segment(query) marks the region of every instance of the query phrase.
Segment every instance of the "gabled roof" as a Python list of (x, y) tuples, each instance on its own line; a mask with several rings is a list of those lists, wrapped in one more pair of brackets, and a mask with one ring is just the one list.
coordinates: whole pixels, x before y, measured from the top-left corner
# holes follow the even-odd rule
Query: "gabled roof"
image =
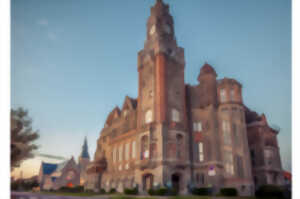
[(132, 110), (136, 109), (137, 105), (137, 100), (129, 97), (130, 96), (126, 96), (122, 107), (122, 111), (127, 108), (130, 108), (128, 109)]
[(42, 166), (43, 174), (45, 175), (49, 175), (53, 173), (57, 168), (58, 165), (56, 164), (42, 162)]
[(119, 117), (120, 116), (120, 112), (121, 112), (118, 106), (116, 106), (109, 114), (106, 121), (106, 124), (111, 125), (113, 120), (114, 120), (115, 117)]

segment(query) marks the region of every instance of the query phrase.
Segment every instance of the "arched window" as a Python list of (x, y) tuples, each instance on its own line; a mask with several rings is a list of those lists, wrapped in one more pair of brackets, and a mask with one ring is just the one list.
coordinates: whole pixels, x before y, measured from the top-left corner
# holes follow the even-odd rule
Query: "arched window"
[(179, 122), (180, 120), (180, 115), (178, 110), (173, 108), (171, 114), (171, 118), (173, 122)]
[(148, 137), (149, 136), (145, 135), (141, 138), (141, 158), (142, 160), (148, 158), (149, 158), (149, 144)]
[(183, 147), (183, 136), (179, 134), (176, 136), (176, 155), (177, 159), (181, 159), (183, 154), (181, 153), (185, 150), (181, 147)]
[(152, 110), (148, 110), (146, 113), (145, 118), (145, 123), (147, 124), (152, 122), (153, 121), (153, 117)]

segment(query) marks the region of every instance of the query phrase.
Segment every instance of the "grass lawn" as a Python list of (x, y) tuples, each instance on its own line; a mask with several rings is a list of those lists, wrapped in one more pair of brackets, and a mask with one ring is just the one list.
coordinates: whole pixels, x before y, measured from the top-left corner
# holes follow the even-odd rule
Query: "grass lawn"
[[(259, 198), (253, 197), (240, 197), (242, 196), (234, 197), (214, 196), (139, 196), (141, 195), (133, 196), (121, 194), (115, 194), (111, 195), (107, 194), (102, 194), (90, 192), (71, 193), (69, 192), (41, 192), (41, 194), (57, 195), (66, 196), (71, 196), (86, 197), (90, 197), (95, 196), (95, 199), (98, 197), (96, 196), (102, 197), (100, 198), (115, 199), (163, 199), (210, 199), (255, 199), (259, 199)], [(262, 199), (273, 199), (271, 198), (261, 198)]]

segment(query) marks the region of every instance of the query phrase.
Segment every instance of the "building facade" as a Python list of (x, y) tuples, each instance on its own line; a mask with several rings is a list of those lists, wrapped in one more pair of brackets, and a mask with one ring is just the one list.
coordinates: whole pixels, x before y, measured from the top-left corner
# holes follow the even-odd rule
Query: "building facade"
[(87, 179), (87, 175), (86, 170), (87, 166), (90, 162), (90, 159), (88, 151), (88, 147), (86, 137), (82, 149), (82, 151), (77, 164), (73, 157), (66, 161), (57, 164), (42, 162), (41, 165), (38, 177), (38, 181), (40, 185), (40, 190), (57, 190), (62, 187), (72, 187), (82, 185), (80, 186), (85, 186)]
[[(247, 111), (251, 111), (244, 105), (242, 95), (242, 86), (238, 81), (229, 78), (217, 79), (217, 73), (208, 63), (204, 64), (199, 73), (197, 85), (186, 85), (184, 78), (185, 62), (184, 49), (178, 46), (175, 36), (173, 19), (169, 11), (169, 7), (161, 0), (157, 0), (156, 4), (151, 9), (151, 14), (147, 23), (147, 37), (143, 48), (138, 54), (138, 95), (137, 100), (126, 96), (122, 108), (117, 107), (112, 110), (108, 116), (97, 143), (97, 149), (94, 156), (94, 162), (88, 166), (88, 171), (91, 177), (89, 188), (98, 189), (102, 188), (107, 190), (114, 188), (120, 192), (125, 188), (138, 187), (141, 193), (146, 193), (150, 188), (161, 187), (172, 187), (182, 193), (187, 193), (190, 187), (212, 187), (215, 193), (222, 187), (234, 187), (238, 189), (240, 195), (254, 195), (255, 183), (264, 184), (269, 182), (262, 179), (260, 172), (267, 174), (269, 170), (254, 166), (252, 169), (250, 149), (261, 150), (256, 148), (256, 143), (251, 142), (251, 135), (257, 131), (252, 129), (252, 123), (247, 123)], [(272, 148), (277, 159), (276, 171), (281, 172), (281, 167), (278, 146)], [(265, 136), (272, 136), (276, 141), (276, 135), (271, 128), (263, 130)], [(264, 149), (269, 147), (263, 145), (259, 145)], [(257, 175), (257, 181), (253, 180)]]

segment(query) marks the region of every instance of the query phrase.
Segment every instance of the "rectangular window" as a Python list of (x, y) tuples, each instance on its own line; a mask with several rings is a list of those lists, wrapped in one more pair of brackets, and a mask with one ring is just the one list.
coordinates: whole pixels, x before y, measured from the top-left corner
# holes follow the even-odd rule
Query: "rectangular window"
[(221, 89), (220, 92), (220, 101), (223, 102), (227, 101), (226, 92), (226, 90), (225, 89)]
[(224, 143), (226, 145), (231, 145), (232, 141), (231, 143), (231, 139), (230, 126), (229, 121), (223, 121), (222, 124), (223, 133)]
[(119, 148), (119, 161), (122, 161), (123, 160), (122, 156), (123, 158), (123, 149), (122, 144)]
[(116, 162), (117, 152), (117, 148), (114, 148), (113, 151), (113, 162), (115, 163)]
[(237, 175), (242, 178), (244, 177), (243, 166), (243, 164), (242, 157), (238, 155), (236, 157), (237, 171)]
[(228, 151), (224, 151), (224, 157), (225, 169), (226, 173), (231, 174), (229, 175), (234, 175), (234, 170), (233, 161), (233, 157), (232, 152)]
[(179, 111), (175, 109), (172, 109), (172, 121), (177, 122), (181, 121), (180, 120), (179, 113)]
[(265, 163), (267, 165), (271, 165), (272, 163), (273, 155), (273, 151), (269, 149), (265, 149), (264, 151)]
[(132, 158), (135, 158), (136, 156), (136, 141), (133, 141), (132, 144)]
[(203, 144), (204, 143), (200, 142), (198, 144), (199, 157), (199, 161), (202, 162), (204, 161), (204, 157)]
[(125, 160), (128, 160), (129, 158), (129, 143), (126, 143), (125, 148)]
[(194, 131), (199, 132), (201, 132), (203, 130), (202, 127), (202, 123), (200, 122), (195, 122), (194, 121), (193, 126)]
[(231, 89), (230, 92), (230, 100), (233, 101), (234, 101), (235, 97), (235, 93), (234, 89)]

